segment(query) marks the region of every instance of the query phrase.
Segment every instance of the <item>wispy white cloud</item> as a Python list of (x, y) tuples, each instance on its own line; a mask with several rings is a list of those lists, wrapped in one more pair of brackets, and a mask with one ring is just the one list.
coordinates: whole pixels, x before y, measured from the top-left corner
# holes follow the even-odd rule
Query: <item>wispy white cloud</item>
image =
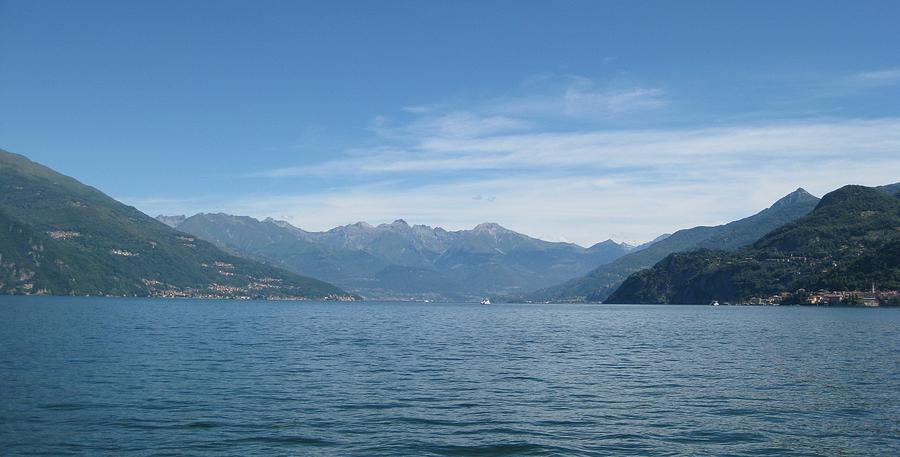
[(533, 80), (528, 86), (539, 86), (537, 93), (523, 96), (496, 99), (488, 103), (487, 110), (514, 115), (525, 116), (583, 118), (608, 118), (664, 108), (668, 103), (663, 89), (630, 84), (610, 84), (605, 87), (600, 87), (591, 79), (579, 77), (567, 77), (543, 76)]
[(881, 70), (863, 72), (856, 74), (853, 78), (856, 82), (873, 85), (891, 85), (900, 83), (900, 67), (895, 67)]
[(431, 112), (435, 111), (439, 109), (437, 105), (412, 105), (408, 106), (405, 106), (401, 109), (405, 112), (415, 114), (422, 114)]
[(694, 129), (663, 129), (606, 131), (529, 133), (459, 137), (422, 135), (405, 148), (376, 148), (354, 156), (309, 167), (294, 167), (267, 171), (264, 176), (278, 177), (341, 173), (348, 174), (375, 174), (441, 171), (553, 169), (577, 167), (591, 171), (641, 168), (640, 172), (647, 172), (645, 168), (658, 169), (677, 167), (710, 171), (738, 166), (754, 166), (763, 161), (787, 162), (819, 160), (843, 157), (874, 160), (900, 152), (900, 119), (890, 119), (773, 123)]
[(410, 122), (392, 122), (389, 118), (381, 116), (375, 118), (370, 128), (382, 137), (389, 139), (403, 139), (414, 140), (425, 137), (460, 138), (469, 138), (520, 130), (528, 128), (532, 125), (526, 120), (500, 115), (479, 115), (464, 111), (455, 111), (444, 114), (420, 117)]
[(588, 172), (563, 175), (550, 171), (541, 173), (441, 182), (415, 186), (400, 186), (393, 183), (361, 184), (303, 194), (253, 195), (230, 202), (223, 211), (256, 216), (284, 218), (305, 229), (320, 230), (361, 220), (377, 224), (401, 217), (410, 222), (441, 226), (448, 229), (470, 228), (480, 222), (493, 221), (530, 235), (551, 240), (567, 239), (586, 246), (609, 237), (630, 242), (646, 241), (662, 233), (688, 227), (722, 223), (749, 215), (764, 208), (799, 186), (820, 195), (848, 183), (878, 185), (896, 181), (900, 168), (889, 156), (862, 161), (850, 156), (785, 163), (762, 161), (753, 166), (721, 167), (711, 164), (597, 175)]
[[(359, 219), (375, 223), (389, 221), (397, 217), (452, 229), (468, 228), (480, 222), (494, 221), (545, 239), (566, 239), (588, 245), (610, 236), (633, 242), (650, 240), (661, 233), (697, 225), (722, 223), (757, 212), (800, 185), (820, 195), (848, 183), (876, 185), (894, 182), (900, 174), (900, 118), (870, 120), (841, 120), (741, 125), (713, 128), (490, 135), (474, 138), (422, 138), (413, 150), (376, 151), (323, 165), (316, 171), (368, 176), (347, 181), (361, 183), (300, 195), (259, 195), (236, 201), (228, 210), (239, 213), (286, 218), (307, 229), (324, 229)], [(397, 178), (447, 171), (480, 171), (480, 175), (454, 180), (431, 180), (425, 185), (398, 184)]]
[[(527, 82), (523, 94), (475, 101), (464, 109), (442, 105), (407, 106), (398, 117), (376, 117), (369, 127), (376, 134), (369, 146), (346, 150), (339, 158), (310, 165), (291, 166), (254, 173), (256, 178), (278, 178), (274, 183), (291, 182), (290, 177), (323, 178), (324, 187), (294, 193), (282, 191), (247, 195), (211, 206), (208, 210), (286, 219), (306, 229), (320, 230), (362, 219), (376, 224), (398, 218), (453, 229), (469, 228), (481, 222), (494, 221), (531, 235), (553, 240), (566, 239), (586, 245), (611, 237), (632, 242), (647, 241), (662, 233), (697, 225), (722, 223), (757, 212), (800, 185), (820, 195), (848, 183), (878, 185), (896, 181), (900, 175), (900, 118), (775, 120), (703, 127), (623, 128), (611, 120), (663, 112), (671, 107), (665, 90), (633, 83), (600, 84), (585, 78), (538, 75)], [(861, 79), (889, 81), (895, 69), (857, 75)]]

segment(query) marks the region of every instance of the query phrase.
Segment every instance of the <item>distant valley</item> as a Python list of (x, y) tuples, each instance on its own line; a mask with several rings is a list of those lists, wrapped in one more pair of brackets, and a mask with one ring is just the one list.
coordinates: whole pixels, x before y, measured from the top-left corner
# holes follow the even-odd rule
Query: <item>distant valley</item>
[(473, 300), (486, 296), (499, 296), (525, 292), (571, 279), (644, 247), (634, 247), (608, 240), (587, 248), (569, 243), (543, 241), (507, 229), (495, 223), (483, 223), (470, 230), (451, 231), (424, 225), (410, 225), (402, 220), (376, 226), (361, 222), (321, 232), (305, 231), (286, 222), (269, 219), (260, 221), (249, 217), (205, 213), (192, 216), (158, 216), (157, 219), (177, 229), (206, 240), (227, 251), (269, 263), (300, 274), (318, 277), (372, 299)]

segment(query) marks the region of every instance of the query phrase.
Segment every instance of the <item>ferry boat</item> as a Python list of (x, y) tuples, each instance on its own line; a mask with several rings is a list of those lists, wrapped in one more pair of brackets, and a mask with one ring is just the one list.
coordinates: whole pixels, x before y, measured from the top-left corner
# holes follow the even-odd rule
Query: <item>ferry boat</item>
[(488, 298), (483, 298), (480, 302), (481, 305), (490, 305), (491, 303), (490, 299)]

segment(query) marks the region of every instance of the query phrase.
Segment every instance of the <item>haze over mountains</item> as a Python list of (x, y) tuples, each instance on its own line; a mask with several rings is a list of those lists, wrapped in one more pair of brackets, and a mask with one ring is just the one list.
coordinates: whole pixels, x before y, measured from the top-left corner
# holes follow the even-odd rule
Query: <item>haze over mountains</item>
[(236, 298), (351, 299), (350, 295), (333, 285), (223, 252), (209, 243), (172, 229), (135, 209), (118, 202), (95, 189), (29, 160), (23, 156), (0, 150), (0, 294), (175, 296), (210, 298)]
[(524, 292), (570, 279), (637, 249), (627, 245), (608, 240), (587, 248), (569, 243), (543, 241), (507, 229), (495, 223), (483, 223), (470, 230), (451, 231), (424, 225), (410, 225), (401, 220), (375, 226), (362, 222), (334, 228), (324, 232), (307, 232), (285, 222), (268, 219), (261, 221), (248, 217), (219, 214), (198, 214), (193, 216), (158, 216), (159, 220), (185, 232), (207, 240), (228, 251), (269, 262), (301, 274), (312, 275), (334, 283), (370, 298), (457, 300)]

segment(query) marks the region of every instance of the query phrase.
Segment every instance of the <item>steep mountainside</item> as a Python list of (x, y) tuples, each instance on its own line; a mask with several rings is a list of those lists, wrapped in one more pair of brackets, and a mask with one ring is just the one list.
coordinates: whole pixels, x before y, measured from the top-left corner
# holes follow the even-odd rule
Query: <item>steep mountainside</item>
[[(197, 214), (177, 224), (178, 229), (207, 240), (228, 251), (281, 266), (302, 274), (311, 274), (372, 298), (470, 299), (532, 289), (581, 275), (593, 268), (630, 252), (634, 248), (608, 240), (586, 249), (570, 243), (557, 243), (534, 239), (492, 223), (481, 224), (470, 230), (452, 231), (421, 225), (411, 226), (402, 220), (376, 226), (362, 222), (339, 227), (323, 232), (308, 232), (292, 226), (284, 221), (264, 220), (221, 214)], [(161, 215), (161, 220), (175, 220)]]
[(599, 267), (582, 277), (526, 295), (524, 299), (532, 301), (603, 301), (632, 273), (650, 267), (671, 253), (686, 251), (699, 248), (734, 250), (754, 242), (770, 231), (807, 214), (817, 205), (818, 199), (801, 188), (776, 201), (772, 206), (752, 216), (715, 227), (702, 226), (681, 230), (641, 250), (630, 253), (614, 261)]
[(350, 298), (341, 289), (321, 281), (296, 275), (276, 268), (227, 254), (208, 243), (172, 229), (131, 207), (121, 204), (97, 190), (16, 154), (0, 150), (0, 293), (34, 293), (62, 295), (109, 295), (283, 298)]
[(304, 275), (314, 275), (327, 281), (338, 279), (349, 279), (349, 284), (355, 284), (359, 280), (364, 280), (389, 265), (389, 263), (366, 252), (315, 242), (307, 233), (288, 225), (270, 220), (262, 221), (243, 216), (234, 216), (221, 214), (198, 214), (185, 219), (177, 228), (182, 231), (212, 242), (221, 248), (231, 253), (265, 261)]
[(847, 186), (825, 195), (812, 213), (772, 231), (750, 246), (734, 252), (702, 250), (670, 255), (652, 268), (633, 274), (607, 301), (614, 303), (707, 303), (712, 300), (742, 301), (800, 289), (815, 290), (865, 290), (874, 282), (886, 289), (900, 289), (900, 200), (883, 191), (861, 186)]

